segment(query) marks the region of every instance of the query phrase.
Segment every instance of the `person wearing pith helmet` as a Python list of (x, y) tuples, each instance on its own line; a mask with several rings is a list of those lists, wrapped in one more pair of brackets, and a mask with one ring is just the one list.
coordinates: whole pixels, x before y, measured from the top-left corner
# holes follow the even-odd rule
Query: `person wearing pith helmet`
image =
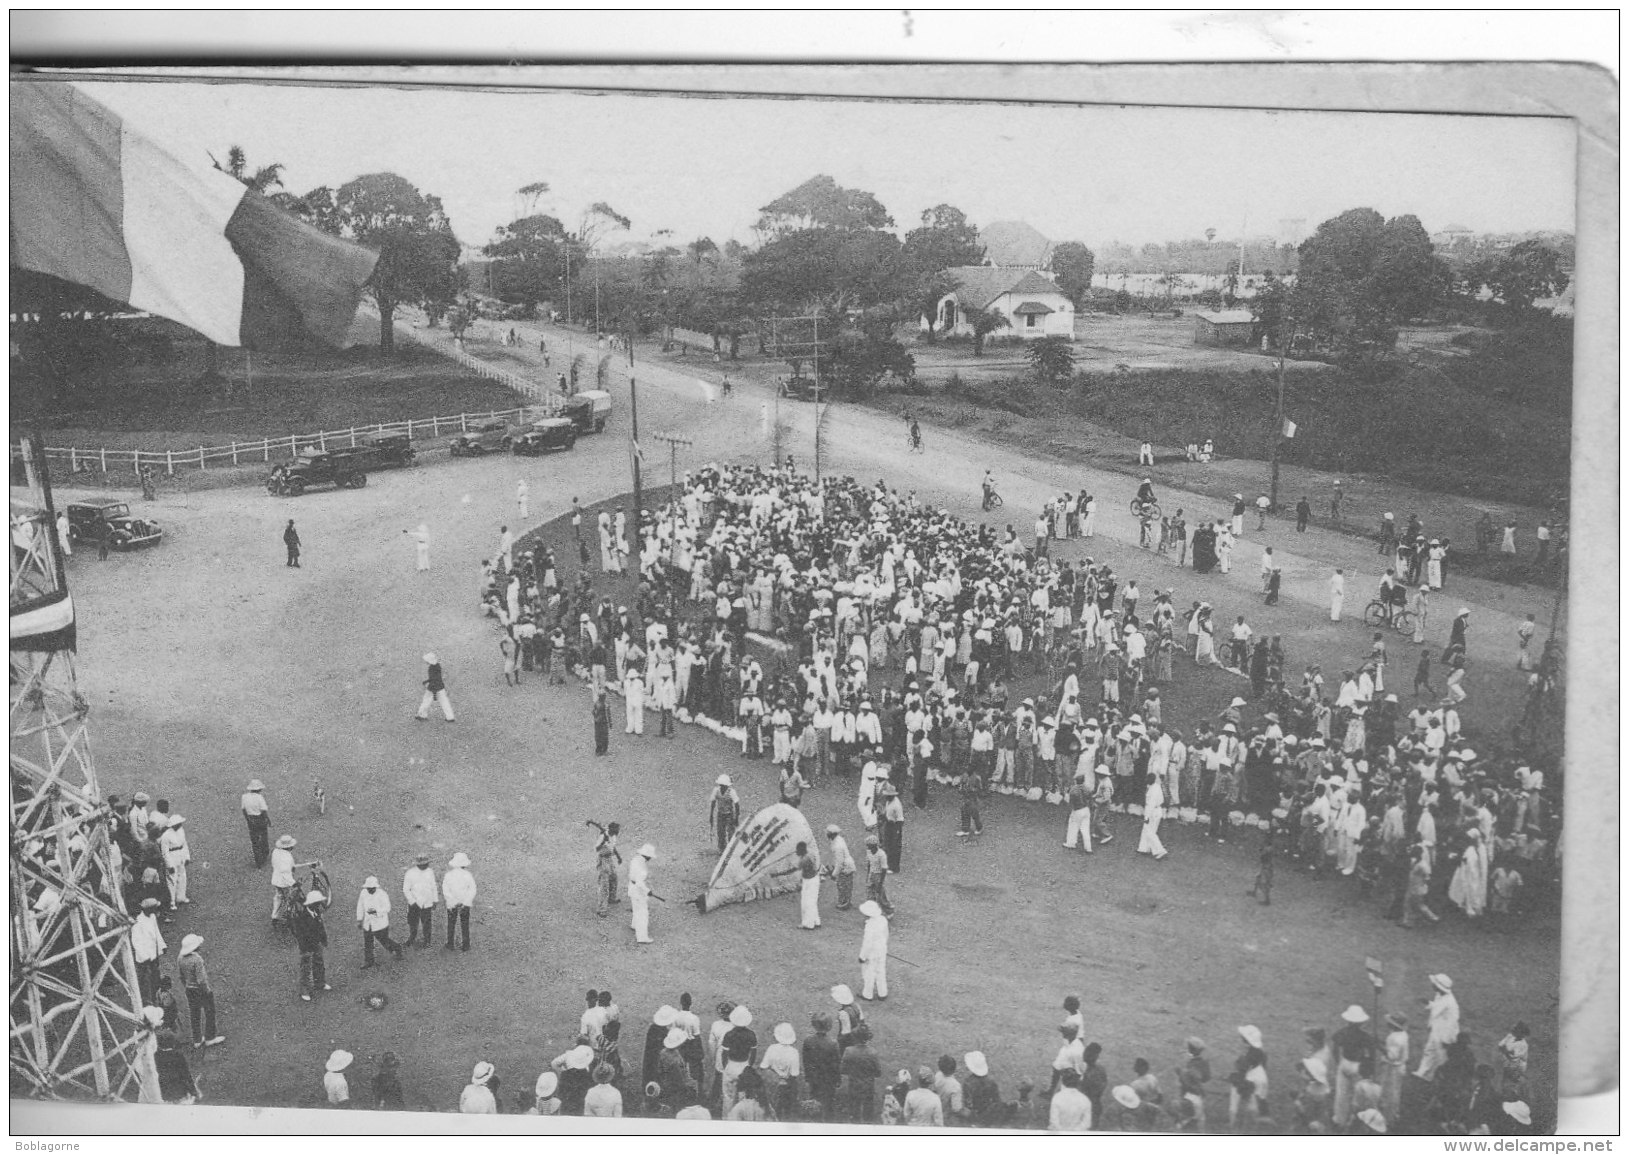
[(364, 937), (364, 969), (373, 968), (376, 964), (374, 957), (374, 944), (376, 940), (383, 945), (399, 960), (403, 954), (403, 947), (391, 939), (389, 929), (391, 903), (388, 894), (380, 888), (377, 877), (369, 875), (365, 880), (357, 902), (356, 919)]
[(273, 891), (271, 916), (274, 924), (282, 922), (284, 917), (284, 908), (295, 881), (294, 875), (295, 861), (292, 852), (298, 842), (292, 835), (284, 834), (278, 838), (270, 857), (271, 867), (271, 884)]
[(649, 929), (649, 901), (652, 891), (649, 875), (650, 864), (656, 855), (653, 845), (647, 842), (639, 850), (629, 864), (627, 889), (631, 910), (631, 923), (637, 945), (653, 943)]
[(197, 934), (187, 934), (182, 941), (179, 954), (179, 972), (187, 996), (194, 1047), (213, 1046), (225, 1042), (225, 1037), (217, 1031), (215, 996), (204, 960), (198, 952), (204, 941), (203, 937)]
[(447, 930), (446, 949), (454, 949), (455, 927), (461, 930), (461, 950), (468, 952), (470, 948), (470, 911), (477, 892), (476, 882), (469, 869), (470, 860), (464, 852), (458, 852), (452, 858), (442, 880), (442, 894), (446, 907)]
[(836, 1021), (837, 1033), (837, 1040), (840, 1052), (847, 1049), (854, 1041), (854, 1034), (864, 1022), (864, 1016), (856, 1004), (852, 990), (845, 984), (836, 984), (831, 989), (831, 995), (838, 1006)]
[(322, 915), (327, 903), (327, 896), (314, 889), (306, 895), (303, 906), (292, 914), (292, 929), (300, 954), (300, 998), (309, 1003), (315, 990), (332, 991), (326, 980), (323, 950), (328, 942)]
[(246, 821), (256, 868), (264, 866), (270, 854), (269, 839), (269, 804), (264, 796), (264, 785), (259, 778), (250, 780), (239, 804)]

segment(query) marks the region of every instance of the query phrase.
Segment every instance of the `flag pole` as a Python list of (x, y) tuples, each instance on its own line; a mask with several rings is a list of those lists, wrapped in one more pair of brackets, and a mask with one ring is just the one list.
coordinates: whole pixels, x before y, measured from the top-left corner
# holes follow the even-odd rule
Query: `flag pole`
[(1276, 423), (1271, 447), (1269, 509), (1276, 511), (1279, 505), (1280, 457), (1281, 448), (1284, 438), (1284, 413), (1285, 381), (1287, 350), (1293, 338), (1293, 326), (1286, 317), (1286, 332), (1281, 343), (1277, 375)]

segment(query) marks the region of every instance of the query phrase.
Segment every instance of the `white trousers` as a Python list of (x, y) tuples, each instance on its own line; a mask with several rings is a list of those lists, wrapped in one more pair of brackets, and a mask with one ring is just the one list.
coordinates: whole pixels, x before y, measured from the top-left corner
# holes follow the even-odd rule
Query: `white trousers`
[(173, 902), (183, 903), (188, 901), (188, 879), (187, 866), (184, 862), (175, 866), (169, 867), (167, 871)]
[(862, 961), (862, 998), (886, 998), (888, 993), (886, 974), (886, 957), (880, 959)]
[(1162, 818), (1162, 810), (1156, 809), (1145, 815), (1145, 820), (1142, 830), (1138, 850), (1159, 857), (1163, 856), (1166, 851), (1156, 834)]
[(819, 905), (820, 880), (818, 876), (802, 880), (800, 894), (800, 926), (804, 928), (820, 927)]
[(1083, 841), (1085, 850), (1092, 850), (1090, 822), (1091, 810), (1088, 806), (1070, 812), (1067, 825), (1065, 847), (1073, 849), (1078, 841)]
[(625, 708), (626, 734), (642, 734), (644, 723), (644, 696), (642, 690), (635, 692), (625, 690)]
[(628, 891), (631, 913), (631, 926), (639, 943), (649, 943), (653, 941), (649, 931), (649, 905), (648, 890), (642, 887), (630, 887)]
[(1330, 611), (1330, 620), (1333, 622), (1340, 622), (1344, 599), (1344, 595), (1339, 593), (1333, 593), (1331, 596)]
[(517, 504), (519, 508), (519, 518), (523, 522), (529, 519), (529, 496), (523, 496), (517, 499)]
[(416, 546), (416, 570), (420, 572), (429, 570), (429, 548), (427, 544), (420, 544)]
[(438, 703), (445, 719), (450, 722), (455, 720), (453, 708), (446, 690), (442, 689), (433, 693), (427, 689), (423, 693), (417, 715), (420, 719), (428, 719), (432, 703)]

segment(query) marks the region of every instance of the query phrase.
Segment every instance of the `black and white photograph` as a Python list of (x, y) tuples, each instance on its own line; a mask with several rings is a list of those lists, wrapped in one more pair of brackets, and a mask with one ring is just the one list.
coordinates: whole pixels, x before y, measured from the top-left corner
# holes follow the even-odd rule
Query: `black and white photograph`
[(1331, 85), (1175, 64), (1169, 82), (1092, 72), (1075, 81), (948, 64), (922, 73), (764, 64), (357, 67), (15, 64), (10, 79), (10, 1084), (15, 1134), (243, 1131), (253, 1107), (312, 1134), (1110, 1133), (1243, 1143), (1258, 1136), (1543, 1137), (1565, 1129), (1561, 1100), (1617, 1088), (1617, 202), (1580, 211), (1604, 145), (1565, 107), (1453, 89), (1327, 64)]

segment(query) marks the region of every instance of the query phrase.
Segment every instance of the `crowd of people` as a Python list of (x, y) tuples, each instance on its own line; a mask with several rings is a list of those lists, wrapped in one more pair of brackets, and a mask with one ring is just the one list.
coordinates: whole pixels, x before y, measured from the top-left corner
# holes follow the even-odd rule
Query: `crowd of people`
[[(1217, 841), (1259, 838), (1254, 896), (1270, 903), (1275, 863), (1287, 860), (1319, 879), (1351, 881), (1353, 899), (1410, 928), (1437, 923), (1451, 905), (1466, 919), (1497, 925), (1514, 919), (1555, 884), (1560, 781), (1510, 751), (1477, 753), (1457, 714), (1462, 695), (1400, 703), (1381, 634), (1330, 689), (1315, 663), (1294, 679), (1280, 637), (1258, 637), (1241, 614), (1218, 642), (1212, 605), (1122, 578), (1109, 564), (1053, 557), (1056, 541), (1092, 537), (1095, 497), (1064, 495), (1042, 509), (1033, 538), (963, 520), (887, 487), (778, 469), (710, 466), (693, 474), (639, 527), (619, 508), (586, 527), (574, 500), (569, 564), (505, 531), (481, 571), (480, 606), (496, 623), (505, 682), (587, 680), (599, 753), (611, 740), (609, 695), (621, 696), (625, 735), (642, 736), (648, 709), (667, 738), (677, 722), (703, 722), (779, 768), (782, 800), (796, 806), (808, 785), (848, 781), (866, 834), (867, 918), (887, 920), (886, 875), (903, 870), (904, 799), (925, 810), (934, 783), (957, 790), (962, 835), (983, 834), (981, 800), (993, 792), (1060, 807), (1063, 844), (1088, 853), (1113, 840), (1115, 814), (1141, 820), (1138, 853), (1163, 860), (1162, 820), (1199, 824)], [(761, 1050), (746, 1007), (723, 1005), (705, 1038), (688, 996), (653, 1013), (637, 1068), (622, 1059), (620, 1017), (607, 992), (592, 991), (576, 1045), (550, 1063), (515, 1108), (541, 1114), (828, 1120), (1125, 1130), (1216, 1129), (1222, 1113), (1206, 1097), (1225, 1088), (1229, 1127), (1268, 1126), (1266, 1059), (1259, 1030), (1245, 1025), (1232, 1076), (1213, 1084), (1205, 1043), (1190, 1038), (1169, 1082), (1136, 1055), (1128, 1078), (1113, 1084), (1074, 997), (1048, 1087), (1018, 1081), (1007, 1099), (977, 1050), (888, 1077), (852, 992), (841, 986), (802, 1039), (787, 1020)], [(1377, 1132), (1421, 1127), (1518, 1135), (1530, 1127), (1522, 1024), (1480, 1065), (1459, 1025), (1451, 978), (1437, 974), (1412, 1092), (1402, 1078), (1411, 1053), (1406, 1019), (1388, 1015), (1386, 1036), (1354, 1005), (1330, 1042), (1319, 1028), (1294, 1072), (1294, 1130)], [(165, 1100), (187, 1101), (198, 1092), (181, 1057), (179, 1008), (162, 968), (162, 924), (187, 904), (185, 821), (138, 793), (127, 807), (110, 797), (108, 820), (128, 909), (140, 912), (132, 938)], [(430, 931), (438, 896), (446, 909), (446, 946), (467, 948), (474, 881), (460, 853), (439, 886), (424, 857), (403, 875), (408, 943), (390, 938), (390, 894), (370, 875), (357, 901), (366, 967), (378, 942), (397, 957)], [(271, 863), (274, 921), (287, 925), (300, 951), (302, 999), (329, 989), (323, 969), (325, 893), (296, 881), (292, 834), (269, 847), (269, 810), (257, 781), (242, 800), (257, 868)], [(337, 1049), (325, 1066), (323, 1088), (332, 1105), (400, 1106), (399, 1061), (385, 1053), (367, 1093), (352, 1089), (351, 1054)], [(1244, 679), (1217, 713), (1178, 724), (1161, 693), (1211, 667)], [(221, 1043), (200, 936), (184, 937), (180, 963), (196, 1047)], [(1229, 518), (1203, 523), (1191, 538), (1194, 570), (1213, 547), (1224, 560), (1242, 533), (1242, 497)], [(1149, 555), (1183, 567), (1190, 541), (1181, 509), (1142, 534)], [(459, 1111), (505, 1110), (497, 1072), (483, 1060), (458, 1098)], [(845, 849), (806, 850), (822, 875), (856, 872)], [(432, 653), (419, 718), (437, 701), (455, 719)], [(617, 900), (616, 865), (599, 853), (603, 905)], [(737, 797), (727, 819), (710, 813), (722, 850), (741, 815)], [(595, 581), (628, 591), (621, 605)], [(1449, 646), (1465, 656), (1462, 623)]]

